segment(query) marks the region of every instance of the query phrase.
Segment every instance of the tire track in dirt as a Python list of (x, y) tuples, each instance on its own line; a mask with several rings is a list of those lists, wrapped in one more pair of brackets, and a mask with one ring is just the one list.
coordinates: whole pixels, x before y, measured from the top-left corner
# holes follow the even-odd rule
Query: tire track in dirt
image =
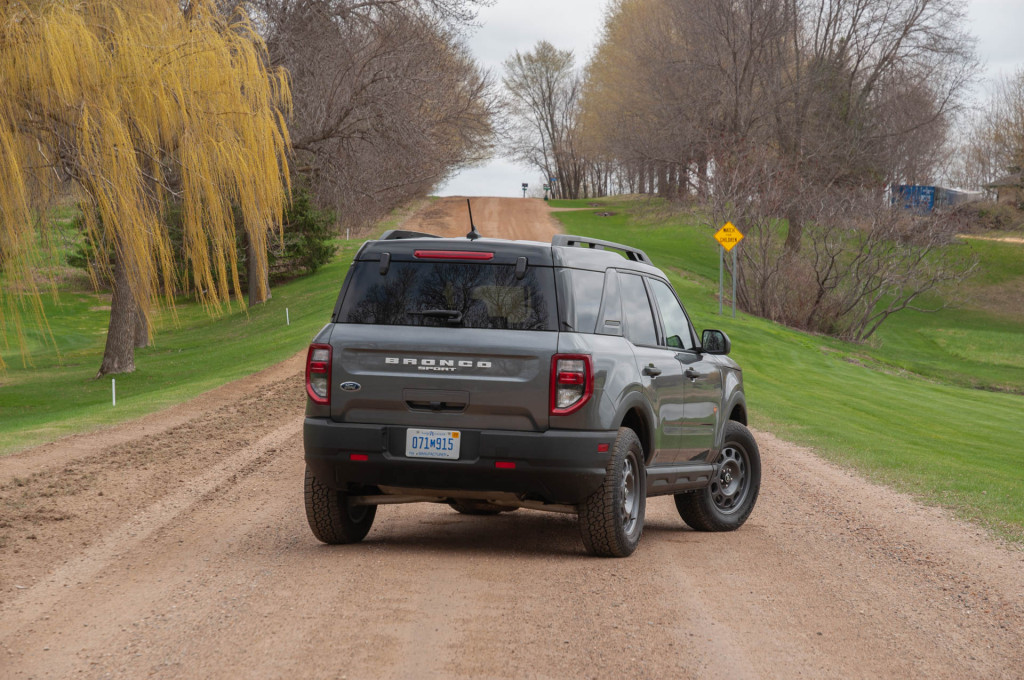
[(293, 422), (280, 426), (248, 447), (218, 463), (180, 489), (150, 504), (122, 525), (109, 531), (70, 561), (49, 574), (32, 587), (32, 601), (23, 604), (16, 599), (0, 607), (0, 613), (6, 624), (16, 628), (45, 613), (71, 583), (81, 583), (92, 579), (112, 562), (151, 538), (156, 532), (166, 527), (201, 502), (210, 500), (227, 485), (237, 483), (237, 478), (252, 473), (269, 451), (281, 446), (287, 439), (297, 437), (300, 432), (299, 423)]

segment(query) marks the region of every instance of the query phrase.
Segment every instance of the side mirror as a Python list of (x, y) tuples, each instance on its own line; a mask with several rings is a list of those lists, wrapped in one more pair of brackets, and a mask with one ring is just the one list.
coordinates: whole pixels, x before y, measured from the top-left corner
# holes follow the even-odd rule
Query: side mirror
[(710, 354), (721, 355), (728, 355), (731, 351), (731, 342), (728, 336), (722, 330), (703, 330), (701, 339), (703, 351)]

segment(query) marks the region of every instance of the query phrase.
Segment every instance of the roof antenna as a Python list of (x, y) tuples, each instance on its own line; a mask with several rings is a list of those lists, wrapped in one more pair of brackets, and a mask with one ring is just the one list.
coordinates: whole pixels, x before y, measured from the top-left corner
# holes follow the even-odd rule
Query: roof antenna
[(470, 220), (471, 230), (465, 237), (470, 240), (475, 240), (481, 237), (473, 223), (471, 206), (470, 199), (467, 198), (467, 205), (469, 212), (469, 216)]

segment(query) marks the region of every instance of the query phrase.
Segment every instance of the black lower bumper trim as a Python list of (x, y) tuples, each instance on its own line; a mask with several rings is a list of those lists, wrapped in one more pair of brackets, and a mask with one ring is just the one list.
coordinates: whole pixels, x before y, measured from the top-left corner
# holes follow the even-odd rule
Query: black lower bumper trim
[(550, 430), (542, 433), (505, 431), (461, 430), (460, 458), (456, 460), (426, 460), (404, 456), (406, 427), (337, 423), (325, 418), (305, 418), (304, 444), (306, 464), (322, 483), (344, 489), (380, 486), (414, 489), (441, 489), (480, 492), (507, 492), (517, 494), (520, 498), (560, 504), (578, 504), (599, 488), (604, 478), (616, 432)]

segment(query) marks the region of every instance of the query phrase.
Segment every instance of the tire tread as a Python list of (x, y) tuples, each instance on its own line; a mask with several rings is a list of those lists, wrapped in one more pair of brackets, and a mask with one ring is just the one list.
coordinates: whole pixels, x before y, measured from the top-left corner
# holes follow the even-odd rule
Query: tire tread
[(696, 531), (709, 532), (722, 532), (735, 530), (744, 524), (754, 508), (759, 492), (761, 473), (760, 455), (756, 442), (748, 429), (737, 421), (729, 421), (726, 426), (724, 443), (739, 439), (742, 446), (747, 449), (750, 463), (753, 486), (746, 501), (746, 506), (739, 514), (726, 516), (718, 512), (711, 497), (710, 488), (676, 494), (674, 498), (677, 512), (686, 524)]
[(307, 520), (314, 536), (323, 543), (334, 545), (359, 542), (367, 535), (375, 517), (377, 506), (366, 506), (363, 517), (354, 521), (349, 512), (347, 501), (348, 493), (331, 488), (319, 481), (307, 467), (304, 486), (304, 495)]
[[(578, 506), (578, 523), (584, 546), (593, 555), (607, 557), (627, 557), (634, 552), (642, 534), (646, 501), (646, 490), (644, 460), (639, 440), (633, 430), (624, 427), (619, 429), (602, 486)], [(631, 449), (635, 449), (640, 499), (638, 526), (632, 539), (624, 535), (618, 515), (616, 495), (621, 482), (620, 478), (622, 462)]]

